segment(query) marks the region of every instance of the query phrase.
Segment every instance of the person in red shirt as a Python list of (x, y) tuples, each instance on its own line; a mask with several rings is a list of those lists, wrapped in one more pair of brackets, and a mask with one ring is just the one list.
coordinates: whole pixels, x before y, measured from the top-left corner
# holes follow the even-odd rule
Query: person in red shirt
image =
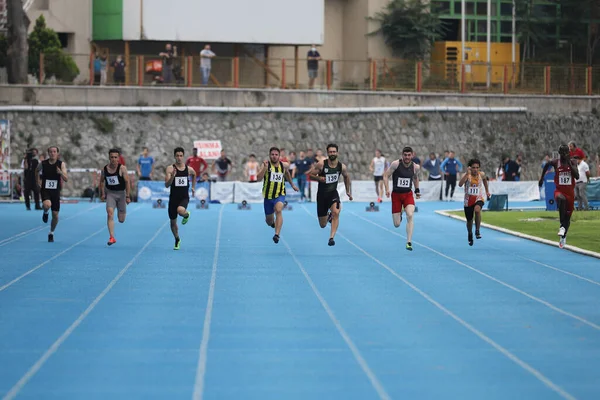
[(571, 159), (569, 147), (563, 143), (559, 148), (559, 152), (560, 158), (549, 161), (544, 167), (539, 183), (540, 188), (544, 182), (544, 177), (548, 168), (552, 166), (555, 171), (554, 182), (556, 186), (554, 196), (559, 210), (560, 226), (558, 233), (560, 237), (559, 247), (564, 248), (566, 241), (566, 237), (570, 224), (571, 215), (574, 209), (574, 190), (577, 179), (579, 179), (579, 171), (575, 160)]
[(576, 157), (581, 158), (579, 159), (585, 160), (585, 154), (583, 150), (581, 148), (577, 147), (574, 141), (570, 141), (568, 145), (569, 149), (569, 154), (572, 159)]
[(199, 181), (203, 172), (208, 168), (208, 164), (206, 162), (203, 158), (198, 156), (198, 149), (193, 147), (193, 155), (189, 157), (186, 161), (186, 165), (192, 168), (196, 172), (196, 176)]

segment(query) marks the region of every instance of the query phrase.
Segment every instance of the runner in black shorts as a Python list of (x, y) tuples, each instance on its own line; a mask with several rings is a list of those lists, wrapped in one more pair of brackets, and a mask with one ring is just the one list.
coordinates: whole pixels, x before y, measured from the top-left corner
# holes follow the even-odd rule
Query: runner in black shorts
[(53, 146), (48, 148), (48, 159), (38, 164), (36, 176), (37, 182), (41, 190), (43, 213), (42, 219), (44, 223), (48, 223), (48, 214), (50, 209), (52, 212), (52, 217), (50, 231), (48, 235), (48, 242), (54, 242), (54, 231), (58, 223), (60, 207), (60, 193), (63, 181), (68, 182), (66, 163), (58, 159), (59, 155), (59, 147)]
[(341, 209), (341, 202), (337, 188), (340, 174), (343, 176), (347, 195), (350, 201), (352, 201), (351, 190), (351, 181), (347, 172), (346, 166), (337, 159), (338, 151), (338, 146), (330, 143), (327, 147), (328, 158), (313, 165), (311, 169), (308, 173), (310, 179), (318, 182), (317, 201), (317, 213), (321, 228), (325, 228), (328, 222), (331, 222), (331, 232), (328, 246), (335, 246), (334, 238), (339, 224), (339, 216)]
[(177, 219), (178, 215), (183, 217), (182, 224), (186, 224), (190, 216), (190, 212), (187, 208), (189, 201), (189, 178), (191, 175), (192, 189), (192, 197), (195, 192), (196, 178), (196, 174), (193, 168), (186, 166), (184, 162), (184, 150), (181, 146), (174, 150), (176, 163), (167, 167), (165, 179), (165, 187), (170, 187), (170, 193), (169, 197), (168, 210), (171, 226), (171, 230), (175, 239), (174, 250), (180, 250), (180, 239), (178, 233)]

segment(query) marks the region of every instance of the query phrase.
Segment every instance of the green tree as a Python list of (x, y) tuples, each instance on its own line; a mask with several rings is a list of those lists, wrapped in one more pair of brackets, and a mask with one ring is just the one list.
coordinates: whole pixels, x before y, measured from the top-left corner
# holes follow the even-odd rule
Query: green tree
[(39, 77), (40, 70), (40, 54), (44, 54), (44, 75), (48, 77), (55, 76), (59, 81), (66, 82), (72, 82), (79, 74), (79, 70), (77, 66), (70, 55), (66, 54), (62, 51), (61, 43), (56, 32), (46, 26), (45, 18), (41, 16), (35, 21), (35, 26), (29, 37), (29, 73)]
[(380, 28), (368, 35), (373, 35), (382, 33), (386, 44), (391, 48), (394, 56), (404, 59), (411, 59), (422, 60), (427, 57), (434, 42), (443, 38), (447, 30), (446, 26), (437, 13), (430, 9), (429, 0), (391, 0), (384, 8), (373, 17), (368, 18), (381, 24)]
[(560, 25), (563, 39), (568, 41), (570, 46), (585, 53), (585, 60), (588, 65), (592, 65), (596, 49), (600, 41), (600, 29), (599, 25), (596, 21), (600, 18), (600, 0), (559, 0), (561, 12), (560, 21)]

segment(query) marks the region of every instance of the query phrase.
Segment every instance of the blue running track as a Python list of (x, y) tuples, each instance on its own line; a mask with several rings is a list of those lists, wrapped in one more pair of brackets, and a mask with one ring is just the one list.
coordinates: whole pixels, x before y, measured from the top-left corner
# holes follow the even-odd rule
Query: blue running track
[(472, 248), (468, 246), (464, 223), (434, 214), (435, 209), (447, 208), (449, 203), (421, 203), (415, 216), (414, 251), (405, 251), (405, 220), (399, 229), (393, 227), (389, 203), (382, 204), (380, 212), (366, 213), (364, 204), (344, 203), (335, 247), (328, 247), (329, 228), (319, 229), (314, 203), (294, 204), (292, 211), (285, 211), (280, 244), (272, 243), (273, 230), (264, 224), (262, 204), (253, 204), (250, 211), (239, 211), (236, 205), (211, 205), (209, 210), (192, 209), (191, 221), (183, 227), (179, 219), (181, 250), (175, 252), (166, 209), (153, 209), (150, 205), (130, 204), (126, 223), (116, 225), (116, 245), (108, 247), (104, 205), (91, 203), (63, 204), (54, 244), (47, 242), (48, 225), (42, 223), (40, 212), (25, 211), (22, 204), (0, 204), (0, 399), (355, 399), (600, 399), (600, 260), (485, 229)]

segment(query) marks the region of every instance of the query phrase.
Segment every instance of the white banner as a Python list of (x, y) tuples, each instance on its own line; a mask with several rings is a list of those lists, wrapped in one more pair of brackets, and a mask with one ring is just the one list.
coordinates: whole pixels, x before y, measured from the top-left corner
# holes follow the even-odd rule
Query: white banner
[[(211, 200), (217, 200), (224, 204), (233, 202), (240, 203), (243, 199), (250, 203), (259, 203), (263, 201), (261, 183), (234, 182), (217, 182), (212, 184), (211, 191)], [(491, 194), (504, 194), (508, 195), (509, 202), (520, 202), (540, 200), (539, 183), (532, 181), (510, 182), (490, 181), (489, 186)], [(352, 181), (352, 194), (354, 202), (377, 202), (374, 181)], [(424, 181), (420, 183), (421, 197), (420, 201), (439, 201), (439, 196), (441, 185), (441, 181)], [(464, 189), (457, 186), (452, 201), (457, 202), (464, 202)], [(344, 183), (340, 182), (337, 187), (342, 202), (348, 201)], [(311, 200), (316, 201), (318, 182), (311, 182)], [(383, 195), (383, 202), (391, 201)]]
[[(211, 201), (218, 201), (221, 203), (234, 203), (234, 190), (235, 184), (241, 182), (212, 182), (210, 190)], [(243, 200), (239, 200), (240, 203)]]
[[(509, 201), (531, 201), (540, 200), (538, 182), (528, 181), (515, 182), (489, 181), (490, 194), (507, 194)], [(377, 201), (374, 181), (352, 181), (352, 191), (353, 201), (362, 202), (366, 202)], [(421, 194), (421, 201), (439, 201), (442, 181), (421, 181), (419, 185)], [(454, 195), (451, 201), (460, 202), (464, 202), (464, 187), (460, 187), (456, 185)], [(338, 185), (338, 191), (343, 202), (347, 200), (344, 184), (342, 180)], [(316, 202), (316, 195), (318, 184), (317, 182), (311, 182), (311, 200)], [(383, 202), (391, 201), (383, 193), (382, 198)], [(443, 190), (445, 191), (445, 181)]]
[(206, 160), (216, 159), (220, 157), (222, 149), (222, 145), (220, 140), (195, 140), (194, 143), (194, 148), (198, 149), (198, 156)]
[(244, 199), (249, 203), (263, 203), (262, 186), (262, 182), (235, 182), (234, 193), (235, 203), (241, 203)]

